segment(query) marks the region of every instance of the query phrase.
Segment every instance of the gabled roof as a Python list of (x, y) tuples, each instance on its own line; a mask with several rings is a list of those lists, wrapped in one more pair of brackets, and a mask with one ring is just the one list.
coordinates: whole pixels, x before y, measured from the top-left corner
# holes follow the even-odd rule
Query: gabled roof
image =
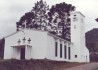
[(66, 42), (70, 44), (74, 44), (73, 43), (66, 40), (56, 35), (52, 34), (48, 32), (48, 36), (49, 35), (53, 37), (61, 40), (62, 41)]
[(27, 29), (23, 29), (15, 32), (11, 34), (4, 37), (5, 38), (9, 37), (22, 31), (27, 30), (34, 30), (39, 31), (46, 32), (46, 31), (33, 29), (29, 29), (25, 28)]
[(74, 11), (69, 14), (74, 14), (79, 13), (84, 17), (85, 17), (81, 12), (77, 11)]
[(58, 36), (47, 31), (39, 30), (33, 29), (29, 29), (25, 28), (27, 29), (23, 29), (19, 31), (17, 31), (3, 38), (6, 38), (18, 33), (25, 30), (29, 30), (34, 31), (32, 30), (36, 31), (47, 32), (47, 34), (55, 38), (59, 39), (68, 43), (72, 44), (72, 43)]
[(5, 38), (9, 37), (21, 31), (23, 30), (21, 30), (19, 31), (17, 31), (11, 34), (4, 37)]

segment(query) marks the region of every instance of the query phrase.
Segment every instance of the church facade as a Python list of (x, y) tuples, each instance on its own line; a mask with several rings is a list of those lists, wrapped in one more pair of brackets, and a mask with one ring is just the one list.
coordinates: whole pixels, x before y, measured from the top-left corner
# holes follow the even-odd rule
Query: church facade
[(13, 59), (11, 58), (16, 59), (46, 59), (58, 61), (62, 61), (75, 62), (89, 62), (89, 50), (86, 48), (85, 43), (85, 37), (84, 22), (85, 16), (79, 12), (77, 11), (73, 11), (75, 12), (72, 12), (70, 17), (71, 21), (70, 31), (71, 35), (71, 40), (70, 42), (56, 35), (52, 34), (47, 31), (32, 29), (28, 29), (26, 28), (16, 32), (10, 35), (5, 37), (5, 41), (4, 54), (4, 59)]

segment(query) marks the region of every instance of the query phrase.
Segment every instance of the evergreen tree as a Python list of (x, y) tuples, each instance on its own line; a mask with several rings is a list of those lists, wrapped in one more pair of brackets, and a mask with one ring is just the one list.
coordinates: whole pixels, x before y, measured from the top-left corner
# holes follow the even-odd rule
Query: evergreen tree
[(45, 29), (48, 23), (48, 18), (47, 11), (49, 10), (49, 6), (45, 3), (47, 2), (43, 2), (43, 0), (40, 0), (38, 3), (38, 0), (36, 4), (35, 2), (35, 5), (32, 10), (31, 12), (34, 12), (35, 16), (35, 20), (34, 24), (38, 26), (38, 29), (43, 29), (41, 30)]
[(35, 5), (31, 11), (27, 13), (24, 14), (26, 15), (23, 15), (19, 21), (19, 22), (16, 23), (17, 27), (17, 30), (19, 30), (19, 28), (26, 28), (24, 27), (29, 28), (42, 29), (42, 30), (46, 28), (48, 22), (48, 18), (47, 11), (49, 10), (49, 6), (45, 3), (47, 2), (43, 2), (43, 0), (40, 0), (38, 3), (38, 0), (36, 4), (35, 2)]
[(58, 4), (52, 6), (50, 10), (49, 11), (49, 6), (42, 0), (38, 1), (37, 0), (37, 4), (36, 2), (34, 7), (33, 7), (31, 11), (22, 16), (20, 20), (19, 21), (18, 23), (17, 21), (17, 30), (19, 30), (19, 28), (32, 28), (44, 30), (53, 31), (51, 32), (56, 34), (57, 32), (58, 34), (57, 30), (61, 30), (60, 31), (61, 36), (65, 39), (70, 40), (70, 22), (69, 15), (70, 17), (70, 12), (75, 10), (75, 7), (70, 4), (66, 4), (65, 2)]
[(69, 15), (70, 17), (70, 12), (75, 10), (75, 7), (70, 4), (66, 4), (64, 1), (63, 3), (57, 4), (52, 6), (49, 12), (48, 11), (50, 25), (54, 26), (53, 27), (53, 28), (60, 29), (62, 30), (61, 35), (64, 39), (70, 40), (70, 22)]
[[(29, 13), (25, 13), (25, 15), (24, 15), (20, 18), (19, 22), (16, 23), (17, 29), (18, 32), (19, 28), (24, 28), (26, 24), (26, 29), (28, 27), (32, 28), (32, 24), (31, 26), (29, 25), (33, 22), (31, 21), (34, 20), (35, 16), (33, 12), (27, 12)], [(24, 23), (25, 23), (25, 24), (24, 25)]]

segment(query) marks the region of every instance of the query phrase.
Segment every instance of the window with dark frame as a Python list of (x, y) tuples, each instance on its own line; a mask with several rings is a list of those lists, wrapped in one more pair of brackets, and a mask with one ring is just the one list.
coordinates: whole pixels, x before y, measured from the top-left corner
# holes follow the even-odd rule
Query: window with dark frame
[(77, 55), (75, 55), (75, 58), (77, 58)]
[(69, 56), (71, 55), (70, 52), (70, 47), (68, 47), (68, 59), (72, 58)]
[(74, 16), (76, 16), (75, 14)]
[(73, 17), (73, 21), (78, 21), (78, 17), (77, 19), (76, 14), (74, 14)]
[(75, 19), (77, 18), (72, 18)]
[(57, 58), (57, 51), (58, 53), (57, 49), (58, 51), (57, 47), (58, 48), (57, 46), (57, 42), (55, 42), (55, 55)]
[(62, 44), (60, 44), (60, 56), (62, 59)]
[(87, 55), (86, 57), (86, 63), (87, 61)]
[(67, 57), (66, 53), (67, 54), (66, 48), (66, 44), (64, 47), (64, 58), (68, 58)]

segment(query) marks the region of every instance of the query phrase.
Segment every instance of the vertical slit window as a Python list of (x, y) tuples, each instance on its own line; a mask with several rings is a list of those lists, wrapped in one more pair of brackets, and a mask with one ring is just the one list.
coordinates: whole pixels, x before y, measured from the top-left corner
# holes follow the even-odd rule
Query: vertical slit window
[(62, 44), (60, 44), (60, 57), (62, 57)]
[(56, 41), (55, 44), (55, 55), (57, 58), (57, 51), (58, 53), (57, 49), (58, 51), (57, 43)]
[(70, 59), (70, 47), (68, 47), (68, 59)]
[(64, 47), (64, 58), (66, 58), (67, 54), (66, 56), (67, 53), (66, 48), (66, 44)]

